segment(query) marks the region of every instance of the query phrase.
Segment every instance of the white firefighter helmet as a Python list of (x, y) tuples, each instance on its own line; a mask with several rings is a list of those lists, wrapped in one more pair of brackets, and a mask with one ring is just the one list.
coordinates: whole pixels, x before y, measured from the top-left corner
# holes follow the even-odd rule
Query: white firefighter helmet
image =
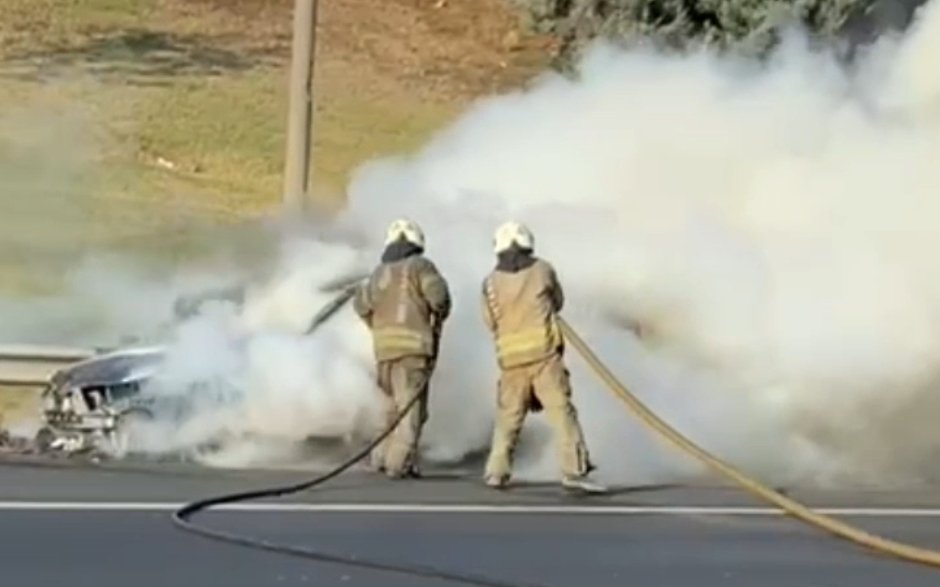
[(403, 218), (393, 221), (388, 228), (384, 245), (388, 245), (403, 237), (409, 242), (423, 249), (425, 246), (425, 238), (422, 230), (418, 224), (408, 219)]
[(494, 235), (493, 241), (494, 247), (494, 251), (498, 254), (509, 249), (514, 244), (523, 249), (530, 250), (534, 250), (534, 236), (528, 227), (518, 222), (510, 221), (499, 226)]

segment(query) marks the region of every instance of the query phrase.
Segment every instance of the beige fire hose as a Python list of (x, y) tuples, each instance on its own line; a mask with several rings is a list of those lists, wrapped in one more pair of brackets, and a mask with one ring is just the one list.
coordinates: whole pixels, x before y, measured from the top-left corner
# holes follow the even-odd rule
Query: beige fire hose
[(812, 526), (871, 549), (880, 553), (931, 566), (940, 567), (940, 552), (914, 546), (876, 536), (839, 520), (820, 514), (768, 487), (703, 449), (685, 437), (662, 420), (623, 385), (592, 351), (567, 322), (560, 318), (561, 330), (566, 340), (583, 358), (595, 374), (643, 423), (667, 441), (732, 481), (748, 492), (780, 508), (786, 513)]

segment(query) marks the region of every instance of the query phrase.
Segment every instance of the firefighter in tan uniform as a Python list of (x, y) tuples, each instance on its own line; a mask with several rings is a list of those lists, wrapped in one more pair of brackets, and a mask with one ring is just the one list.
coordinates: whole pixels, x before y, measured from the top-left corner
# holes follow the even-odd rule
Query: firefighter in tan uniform
[(377, 365), (377, 384), (387, 399), (386, 418), (390, 424), (417, 392), (423, 396), (392, 433), (372, 454), (372, 467), (394, 478), (419, 477), (418, 446), (422, 429), (427, 419), (427, 395), (430, 379), (435, 367), (443, 324), (451, 310), (451, 299), (447, 282), (433, 263), (423, 255), (425, 240), (420, 227), (411, 220), (395, 220), (389, 227), (381, 262), (364, 285), (357, 290), (353, 303), (355, 311), (371, 330), (374, 354)]
[(534, 255), (534, 237), (526, 226), (508, 221), (497, 229), (494, 239), (494, 248), (498, 258), (497, 265), (483, 282), (482, 313), (487, 328), (493, 335), (500, 372), (497, 404), (498, 410), (491, 448), (485, 470), (486, 484), (495, 488), (504, 488), (510, 477), (513, 453), (527, 413), (543, 411), (554, 431), (564, 487), (600, 493), (605, 489), (589, 480), (588, 475), (593, 469), (575, 408), (571, 401), (569, 374), (564, 363), (564, 341), (555, 317), (564, 305), (564, 293), (551, 264)]

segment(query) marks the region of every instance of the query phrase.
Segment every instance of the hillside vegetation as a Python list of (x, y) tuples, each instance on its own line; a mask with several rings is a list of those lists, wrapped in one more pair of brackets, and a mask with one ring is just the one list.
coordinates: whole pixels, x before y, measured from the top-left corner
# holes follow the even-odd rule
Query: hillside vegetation
[[(0, 285), (8, 291), (48, 290), (79, 252), (90, 249), (150, 251), (159, 256), (194, 255), (209, 228), (243, 222), (273, 209), (280, 197), (293, 0), (3, 0), (0, 9)], [(521, 84), (546, 64), (551, 45), (521, 31), (513, 11), (501, 0), (320, 0), (316, 98), (315, 197), (327, 204), (339, 202), (351, 170), (373, 156), (412, 149), (476, 96)]]
[(560, 66), (569, 65), (589, 41), (599, 37), (623, 44), (650, 42), (664, 49), (677, 50), (706, 46), (724, 51), (733, 51), (753, 56), (763, 55), (778, 42), (781, 30), (798, 27), (814, 36), (819, 43), (828, 45), (849, 56), (856, 45), (867, 42), (883, 31), (905, 29), (915, 12), (926, 0), (574, 0), (510, 0), (526, 17), (529, 28), (558, 37), (560, 44), (558, 53)]

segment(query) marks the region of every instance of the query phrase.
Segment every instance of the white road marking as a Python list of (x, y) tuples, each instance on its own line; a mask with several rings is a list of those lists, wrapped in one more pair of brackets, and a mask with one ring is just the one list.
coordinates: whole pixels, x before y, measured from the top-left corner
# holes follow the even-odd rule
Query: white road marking
[[(461, 514), (526, 514), (571, 515), (687, 515), (710, 516), (772, 516), (783, 515), (782, 511), (774, 508), (760, 507), (712, 506), (602, 506), (443, 504), (277, 503), (245, 503), (214, 506), (209, 511), (223, 511), (283, 513), (388, 513)], [(173, 511), (181, 507), (184, 503), (156, 502), (97, 502), (1, 501), (0, 511)], [(837, 516), (876, 517), (940, 517), (940, 508), (823, 507), (815, 509), (818, 513)]]

